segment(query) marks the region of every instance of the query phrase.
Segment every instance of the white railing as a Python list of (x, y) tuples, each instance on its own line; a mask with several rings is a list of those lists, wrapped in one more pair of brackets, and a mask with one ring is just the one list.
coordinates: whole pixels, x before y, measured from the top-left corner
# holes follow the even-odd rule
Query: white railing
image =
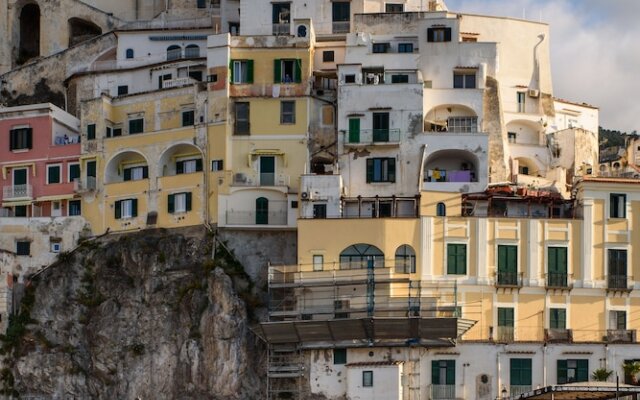
[(433, 384), (431, 387), (431, 399), (436, 400), (456, 400), (455, 391), (455, 385), (440, 385)]
[(532, 390), (532, 386), (530, 385), (510, 385), (509, 390), (509, 394), (511, 398), (515, 398), (520, 395), (524, 393), (528, 392)]
[(32, 186), (27, 184), (22, 185), (5, 186), (3, 189), (3, 199), (31, 198), (32, 196)]
[(82, 192), (94, 190), (96, 189), (96, 179), (97, 178), (88, 176), (89, 177), (74, 179), (73, 184), (74, 182), (74, 191), (77, 192)]
[(162, 85), (164, 89), (165, 88), (172, 88), (190, 85), (195, 84), (196, 80), (190, 77), (180, 77), (182, 78), (177, 78), (169, 80), (163, 81)]
[(277, 23), (273, 24), (273, 35), (289, 35), (290, 33), (290, 23)]
[(226, 221), (227, 225), (287, 225), (287, 211), (285, 210), (270, 211), (262, 213), (255, 211), (247, 211), (227, 210), (226, 215)]
[(289, 186), (290, 182), (290, 176), (288, 175), (271, 173), (251, 174), (241, 173), (236, 173), (233, 178), (233, 186), (250, 186), (254, 187), (263, 186)]

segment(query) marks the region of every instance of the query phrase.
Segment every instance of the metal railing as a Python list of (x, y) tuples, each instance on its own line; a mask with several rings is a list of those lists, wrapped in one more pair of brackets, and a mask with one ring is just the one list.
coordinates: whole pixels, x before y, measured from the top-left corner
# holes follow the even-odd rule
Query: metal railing
[(628, 279), (626, 275), (609, 275), (607, 279), (608, 285), (608, 289), (619, 289), (628, 290)]
[(522, 273), (501, 271), (497, 272), (496, 286), (501, 287), (518, 287), (522, 286), (522, 278), (521, 280)]
[(289, 35), (290, 33), (290, 23), (274, 23), (272, 33), (273, 31), (273, 35)]
[(547, 273), (546, 284), (548, 288), (569, 288), (568, 283), (568, 273)]
[(510, 385), (509, 388), (509, 394), (511, 398), (515, 398), (520, 395), (524, 393), (528, 392), (532, 390), (532, 385)]
[(438, 168), (433, 169), (427, 169), (424, 178), (424, 182), (430, 183), (443, 182), (477, 182), (477, 175), (475, 171), (469, 170), (449, 170)]
[(606, 338), (607, 341), (613, 343), (632, 343), (636, 342), (636, 330), (614, 329), (608, 329), (606, 333), (607, 333)]
[(3, 189), (3, 199), (7, 200), (7, 199), (30, 198), (32, 197), (32, 186), (28, 184), (22, 184), (24, 185), (19, 185), (5, 186)]
[(569, 343), (573, 341), (573, 334), (571, 329), (544, 329), (544, 340), (547, 342), (569, 342)]
[(332, 32), (335, 33), (349, 33), (350, 31), (350, 21), (334, 21), (332, 24)]
[(401, 134), (400, 129), (362, 129), (356, 132), (348, 132), (345, 142), (346, 145), (351, 144), (364, 144), (387, 143), (399, 143), (401, 139)]
[(77, 192), (81, 192), (95, 190), (96, 188), (96, 179), (95, 177), (87, 176), (88, 177), (74, 179), (73, 184), (74, 182), (74, 191)]
[(226, 225), (287, 225), (287, 211), (285, 210), (260, 212), (256, 211), (246, 211), (228, 210), (226, 213)]
[(510, 326), (498, 326), (497, 329), (497, 334), (495, 338), (496, 341), (505, 343), (509, 343), (514, 341), (514, 334), (515, 330), (514, 327)]
[(443, 385), (431, 384), (431, 399), (436, 400), (456, 400), (455, 385)]
[(180, 77), (182, 78), (178, 78), (167, 80), (162, 82), (162, 87), (165, 88), (172, 88), (184, 86), (191, 85), (197, 82), (196, 80), (190, 77)]
[(243, 173), (236, 173), (233, 177), (233, 186), (250, 186), (254, 187), (263, 186), (290, 186), (290, 175), (271, 173), (249, 174)]

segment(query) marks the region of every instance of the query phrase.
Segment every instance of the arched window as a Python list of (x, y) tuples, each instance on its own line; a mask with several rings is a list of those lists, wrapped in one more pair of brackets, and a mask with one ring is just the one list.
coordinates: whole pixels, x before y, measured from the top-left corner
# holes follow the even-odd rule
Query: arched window
[(182, 50), (180, 46), (176, 45), (172, 45), (167, 48), (167, 60), (173, 60), (180, 59), (182, 55)]
[(255, 222), (258, 226), (260, 224), (268, 225), (268, 211), (269, 207), (268, 202), (269, 204), (268, 198), (261, 197), (256, 199), (256, 217)]
[(355, 244), (344, 249), (340, 254), (340, 269), (364, 269), (370, 267), (380, 268), (384, 267), (384, 255), (382, 251), (373, 245), (365, 244)]
[(436, 208), (436, 215), (439, 216), (446, 216), (446, 206), (444, 203), (440, 202), (438, 202)]
[(395, 259), (396, 273), (416, 273), (416, 258), (414, 249), (408, 245), (401, 245), (396, 251), (395, 255)]
[(196, 58), (200, 57), (200, 55), (199, 46), (194, 44), (190, 44), (185, 47), (185, 58)]
[(127, 49), (126, 52), (126, 59), (133, 59), (134, 57), (134, 50), (132, 49)]

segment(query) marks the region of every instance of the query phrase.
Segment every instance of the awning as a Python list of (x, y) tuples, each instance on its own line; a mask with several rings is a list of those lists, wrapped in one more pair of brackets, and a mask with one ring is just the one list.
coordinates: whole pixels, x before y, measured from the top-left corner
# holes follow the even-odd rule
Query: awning
[(562, 400), (593, 399), (599, 400), (610, 399), (616, 399), (616, 394), (620, 397), (636, 394), (640, 394), (640, 387), (621, 384), (616, 389), (616, 384), (611, 382), (580, 382), (580, 383), (561, 385), (548, 386), (543, 388), (536, 389), (511, 398), (520, 400), (529, 399), (537, 399)]
[(39, 197), (34, 201), (37, 202), (54, 201), (71, 199), (75, 197), (75, 195), (73, 194), (61, 194), (63, 195), (59, 195), (43, 196)]
[(248, 160), (248, 167), (252, 167), (252, 161), (253, 157), (260, 156), (282, 156), (284, 161), (284, 165), (286, 168), (287, 164), (287, 160), (286, 155), (283, 151), (276, 149), (260, 149), (258, 150), (253, 150), (253, 151), (249, 153)]
[(29, 200), (24, 200), (22, 201), (18, 201), (10, 202), (10, 201), (2, 203), (2, 207), (9, 207), (22, 206), (31, 205), (33, 201)]

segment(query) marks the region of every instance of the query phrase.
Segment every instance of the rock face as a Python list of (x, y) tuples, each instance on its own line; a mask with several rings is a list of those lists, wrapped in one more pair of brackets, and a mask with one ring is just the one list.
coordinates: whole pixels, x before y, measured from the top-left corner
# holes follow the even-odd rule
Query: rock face
[(215, 260), (211, 259), (213, 239), (202, 230), (181, 232), (148, 231), (104, 238), (84, 244), (74, 253), (61, 255), (60, 260), (38, 276), (30, 293), (36, 295), (29, 306), (31, 322), (25, 323), (26, 331), (13, 345), (5, 336), (3, 343), (7, 367), (0, 374), (3, 391), (49, 398), (136, 399), (244, 399), (261, 398), (265, 392), (264, 349), (248, 328), (249, 322), (246, 304), (257, 306), (257, 297), (247, 276), (231, 255), (217, 248)]

